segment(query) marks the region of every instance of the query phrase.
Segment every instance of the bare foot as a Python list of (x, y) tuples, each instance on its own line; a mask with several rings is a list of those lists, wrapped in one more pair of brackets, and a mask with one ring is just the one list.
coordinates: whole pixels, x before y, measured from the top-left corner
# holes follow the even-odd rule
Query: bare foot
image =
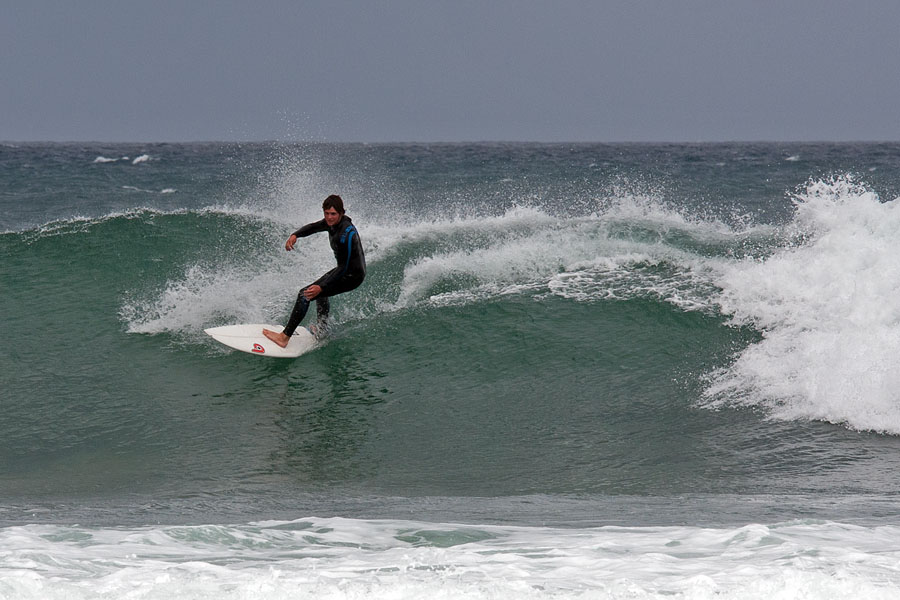
[(280, 332), (275, 332), (264, 328), (263, 331), (264, 336), (271, 340), (279, 346), (285, 348), (290, 340), (290, 336)]

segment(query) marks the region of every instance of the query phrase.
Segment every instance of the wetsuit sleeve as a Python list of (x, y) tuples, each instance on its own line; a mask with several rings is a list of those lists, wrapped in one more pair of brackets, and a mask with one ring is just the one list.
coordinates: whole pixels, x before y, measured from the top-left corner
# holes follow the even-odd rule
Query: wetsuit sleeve
[(324, 219), (305, 225), (293, 233), (293, 235), (299, 238), (306, 237), (315, 233), (326, 231), (328, 227)]

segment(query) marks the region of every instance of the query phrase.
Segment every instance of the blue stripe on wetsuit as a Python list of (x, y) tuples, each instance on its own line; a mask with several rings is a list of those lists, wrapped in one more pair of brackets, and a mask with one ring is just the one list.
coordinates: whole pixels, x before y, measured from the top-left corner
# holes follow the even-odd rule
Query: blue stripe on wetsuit
[(347, 241), (347, 259), (344, 268), (340, 273), (339, 278), (343, 276), (348, 270), (352, 254), (352, 239), (355, 232), (355, 229), (352, 225), (345, 230), (345, 235), (349, 234)]

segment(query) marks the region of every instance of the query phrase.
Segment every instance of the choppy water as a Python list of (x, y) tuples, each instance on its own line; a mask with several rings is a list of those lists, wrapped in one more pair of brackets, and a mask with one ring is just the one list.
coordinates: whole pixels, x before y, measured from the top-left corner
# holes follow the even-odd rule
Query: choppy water
[[(900, 383), (893, 363), (900, 349), (898, 172), (900, 144), (558, 145), (173, 145), (9, 144), (0, 148), (0, 324), (3, 334), (0, 445), (0, 594), (6, 597), (363, 597), (545, 597), (841, 597), (864, 588), (869, 597), (896, 596)], [(324, 346), (296, 360), (270, 360), (230, 351), (204, 335), (203, 328), (237, 322), (284, 322), (297, 290), (332, 266), (325, 236), (305, 238), (293, 254), (282, 251), (286, 234), (319, 216), (321, 199), (340, 192), (364, 240), (370, 273), (363, 287), (332, 302), (337, 329)]]

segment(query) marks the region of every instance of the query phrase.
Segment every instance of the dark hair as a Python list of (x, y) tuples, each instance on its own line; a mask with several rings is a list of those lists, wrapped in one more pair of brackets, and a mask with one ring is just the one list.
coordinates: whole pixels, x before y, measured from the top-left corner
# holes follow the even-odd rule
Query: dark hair
[(342, 198), (338, 195), (332, 194), (327, 197), (324, 201), (322, 206), (323, 210), (327, 209), (332, 208), (342, 215), (345, 214)]

